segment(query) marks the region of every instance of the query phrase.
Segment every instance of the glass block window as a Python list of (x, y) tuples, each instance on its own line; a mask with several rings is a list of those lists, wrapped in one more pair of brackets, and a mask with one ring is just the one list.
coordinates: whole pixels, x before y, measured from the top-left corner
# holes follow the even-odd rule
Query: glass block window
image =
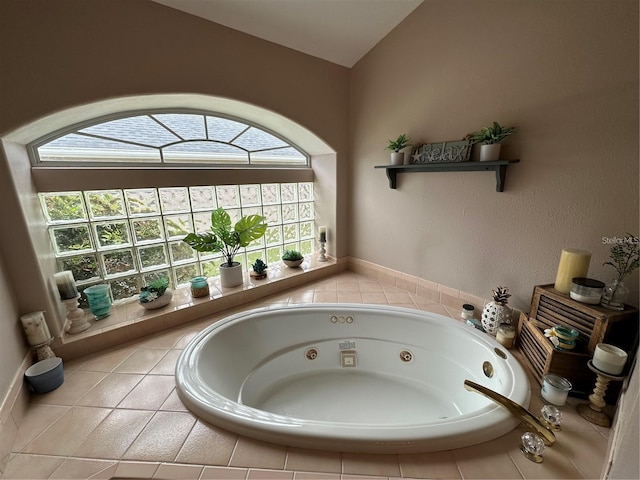
[[(119, 118), (101, 119), (100, 123), (78, 125), (31, 144), (30, 149), (34, 164), (53, 166), (118, 164), (173, 165), (220, 165), (305, 167), (309, 165), (309, 156), (290, 142), (263, 128), (245, 121), (208, 114), (181, 111), (140, 114)], [(167, 193), (170, 201), (184, 199), (182, 192)], [(297, 194), (298, 187), (283, 192), (288, 199)], [(232, 192), (224, 192), (220, 195), (228, 201)], [(156, 204), (148, 207), (156, 209)]]
[(259, 184), (110, 190), (45, 193), (39, 195), (54, 253), (60, 270), (71, 270), (81, 291), (94, 283), (108, 282), (115, 300), (133, 297), (143, 285), (161, 276), (168, 277), (173, 288), (184, 285), (194, 276), (217, 276), (222, 259), (219, 253), (198, 253), (181, 240), (189, 232), (209, 231), (211, 211), (223, 206), (235, 223), (241, 216), (256, 214), (265, 216), (268, 226), (265, 236), (240, 251), (235, 258), (246, 270), (259, 257), (268, 264), (278, 262), (285, 249), (297, 249), (304, 255), (314, 253), (314, 234), (313, 182)]

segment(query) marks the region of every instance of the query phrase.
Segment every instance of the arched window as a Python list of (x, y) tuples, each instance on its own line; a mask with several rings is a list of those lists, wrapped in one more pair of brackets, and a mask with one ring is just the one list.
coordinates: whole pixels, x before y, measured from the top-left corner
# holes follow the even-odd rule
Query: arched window
[(276, 134), (242, 120), (207, 113), (188, 111), (159, 111), (101, 120), (89, 125), (83, 124), (61, 132), (57, 132), (31, 144), (30, 148), (34, 165), (107, 165), (111, 164), (146, 165), (189, 165), (283, 167), (309, 166), (309, 157), (294, 145)]
[[(181, 241), (187, 233), (209, 230), (211, 210), (224, 207), (235, 221), (243, 215), (258, 214), (265, 216), (268, 226), (266, 235), (240, 252), (235, 259), (248, 268), (259, 257), (267, 264), (277, 262), (285, 249), (294, 249), (310, 255), (314, 249), (315, 227), (314, 185), (309, 173), (309, 156), (279, 135), (240, 119), (193, 111), (164, 110), (105, 118), (58, 131), (28, 145), (35, 171), (44, 168), (51, 186), (40, 190), (39, 195), (58, 269), (72, 271), (80, 290), (97, 283), (109, 283), (115, 300), (131, 298), (145, 284), (160, 276), (168, 277), (173, 287), (188, 283), (196, 275), (217, 276), (220, 254), (200, 254)], [(220, 181), (220, 170), (204, 171), (208, 167), (230, 168), (237, 172), (231, 181)], [(154, 172), (162, 171), (171, 166), (171, 182), (158, 184)], [(84, 167), (101, 167), (89, 177)], [(176, 176), (175, 171), (184, 168), (190, 175)], [(124, 172), (106, 179), (105, 171)], [(62, 184), (51, 172), (61, 170)], [(264, 168), (273, 173), (265, 177)], [(291, 176), (286, 171), (301, 172)]]

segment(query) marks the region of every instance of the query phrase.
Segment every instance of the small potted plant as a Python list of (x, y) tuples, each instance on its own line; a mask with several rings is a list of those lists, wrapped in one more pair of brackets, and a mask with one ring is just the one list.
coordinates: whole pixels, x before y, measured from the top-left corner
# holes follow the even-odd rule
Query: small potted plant
[(402, 165), (404, 162), (404, 158), (405, 154), (401, 150), (409, 146), (410, 146), (410, 138), (406, 134), (402, 134), (395, 140), (388, 140), (388, 144), (387, 149), (392, 151), (391, 156), (391, 164), (396, 165)]
[(252, 265), (252, 271), (250, 272), (250, 276), (255, 279), (264, 279), (267, 275), (266, 270), (268, 267), (259, 257)]
[(639, 267), (640, 262), (639, 241), (638, 237), (628, 234), (623, 238), (615, 237), (615, 242), (610, 251), (610, 261), (604, 262), (603, 265), (612, 266), (617, 271), (617, 276), (610, 283), (605, 286), (601, 303), (604, 307), (615, 310), (624, 310), (626, 301), (630, 290), (625, 286), (623, 281), (625, 277)]
[(252, 242), (262, 237), (266, 233), (267, 225), (263, 216), (257, 215), (244, 216), (233, 225), (229, 214), (222, 208), (218, 208), (211, 213), (211, 231), (204, 233), (191, 233), (184, 237), (183, 241), (199, 252), (222, 252), (225, 261), (220, 266), (220, 279), (222, 287), (234, 287), (243, 284), (242, 265), (234, 261), (234, 257), (241, 247), (246, 247)]
[(303, 261), (303, 255), (298, 251), (291, 249), (287, 249), (282, 256), (283, 261), (287, 267), (294, 268), (298, 267)]
[(155, 309), (163, 307), (169, 304), (171, 301), (173, 293), (168, 287), (169, 283), (167, 277), (161, 277), (142, 287), (139, 296), (139, 304), (146, 309)]
[(495, 161), (499, 159), (501, 147), (501, 142), (508, 136), (514, 133), (515, 127), (502, 126), (497, 122), (494, 121), (492, 126), (486, 127), (482, 127), (481, 130), (467, 135), (466, 138), (472, 144), (481, 143), (480, 156), (480, 161)]

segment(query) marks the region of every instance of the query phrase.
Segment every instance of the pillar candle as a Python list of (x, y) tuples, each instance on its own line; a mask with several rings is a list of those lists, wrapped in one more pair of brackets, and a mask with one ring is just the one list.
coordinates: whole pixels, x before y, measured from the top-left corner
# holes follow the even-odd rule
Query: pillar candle
[(75, 280), (71, 271), (63, 271), (58, 273), (54, 274), (54, 278), (61, 298), (63, 300), (75, 298), (79, 294), (75, 284)]
[(323, 243), (327, 242), (326, 241), (326, 235), (327, 227), (325, 226), (320, 226), (319, 229), (319, 234), (320, 238), (319, 241)]
[(563, 249), (561, 255), (554, 287), (559, 292), (566, 294), (570, 293), (573, 278), (578, 277), (586, 277), (588, 272), (591, 257), (591, 253), (587, 251), (574, 249)]
[(43, 344), (47, 342), (52, 338), (42, 311), (37, 312), (32, 312), (21, 317), (22, 324), (27, 337), (28, 341), (31, 346), (35, 346)]

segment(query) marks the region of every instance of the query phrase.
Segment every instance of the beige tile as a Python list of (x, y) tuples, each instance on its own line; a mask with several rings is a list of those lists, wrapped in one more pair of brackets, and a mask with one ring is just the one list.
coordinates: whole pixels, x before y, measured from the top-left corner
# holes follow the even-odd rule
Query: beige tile
[(140, 479), (148, 479), (152, 478), (159, 466), (159, 462), (148, 462), (126, 461), (120, 461), (115, 472), (115, 478)]
[(56, 455), (71, 455), (85, 440), (89, 435), (97, 426), (111, 411), (110, 409), (89, 407), (72, 407), (45, 431), (22, 450), (27, 453), (32, 453)]
[(155, 473), (153, 478), (165, 480), (174, 480), (197, 479), (199, 478), (204, 466), (190, 465), (165, 464), (161, 464)]
[(56, 406), (32, 404), (27, 411), (19, 427), (13, 449), (16, 452), (20, 452), (26, 445), (30, 443), (66, 412), (71, 408), (67, 406)]
[(371, 475), (380, 476), (401, 476), (398, 457), (399, 456), (395, 455), (360, 454), (354, 453), (343, 453), (343, 474)]
[(401, 472), (403, 477), (440, 479), (457, 479), (461, 478), (455, 460), (453, 453), (450, 451), (439, 452), (399, 455), (399, 460)]
[(201, 475), (200, 480), (245, 480), (248, 473), (248, 469), (240, 468), (205, 466), (205, 467)]
[(382, 293), (384, 292), (384, 288), (377, 282), (371, 281), (367, 281), (358, 283), (360, 292), (365, 293)]
[(83, 360), (87, 360), (77, 369), (86, 371), (111, 372), (124, 360), (133, 353), (135, 347), (126, 347), (122, 348), (118, 348), (113, 350), (88, 357)]
[(157, 375), (147, 375), (137, 385), (122, 401), (117, 408), (126, 408), (148, 410), (155, 410), (159, 409), (175, 387), (175, 380), (173, 376)]
[(64, 457), (47, 456), (24, 454), (17, 454), (12, 456), (9, 461), (2, 477), (4, 480), (13, 479), (48, 479), (53, 473), (65, 461)]
[(170, 350), (155, 366), (149, 373), (153, 375), (173, 375), (175, 372), (175, 366), (178, 359), (181, 353), (181, 350)]
[(266, 470), (256, 469), (250, 469), (247, 476), (247, 480), (293, 480), (293, 472), (287, 471)]
[(562, 436), (553, 448), (556, 449), (569, 459), (585, 478), (599, 478), (606, 457), (607, 447), (607, 440), (598, 431), (577, 431), (571, 433), (571, 440), (567, 441)]
[(12, 417), (9, 415), (5, 422), (3, 422), (0, 428), (0, 477), (5, 468), (11, 454), (13, 445), (17, 437), (17, 433), (18, 429), (14, 422)]
[(341, 473), (342, 469), (342, 455), (337, 452), (320, 451), (316, 450), (301, 449), (290, 447), (287, 454), (286, 469), (298, 471), (337, 473)]
[(337, 281), (334, 279), (325, 279), (315, 283), (314, 287), (316, 292), (337, 292)]
[(380, 304), (387, 305), (388, 301), (386, 295), (382, 292), (362, 292), (361, 294), (362, 298), (362, 302), (368, 304)]
[(286, 447), (259, 441), (243, 437), (239, 437), (236, 447), (228, 466), (239, 467), (258, 468), (279, 469), (283, 469), (285, 464), (286, 454)]
[(363, 303), (362, 297), (360, 292), (339, 292), (337, 295), (337, 299), (338, 303)]
[(143, 375), (133, 374), (110, 373), (77, 402), (78, 406), (116, 407), (131, 391), (144, 377)]
[(385, 295), (389, 304), (413, 304), (413, 300), (410, 294), (406, 292), (399, 292), (393, 293), (389, 292), (385, 292)]
[(309, 472), (305, 472), (296, 471), (294, 474), (294, 480), (341, 480), (341, 475), (336, 473), (325, 473)]
[(519, 436), (516, 432), (510, 435), (507, 435), (495, 440), (478, 445), (454, 450), (453, 453), (462, 478), (503, 479), (517, 479), (522, 477), (512, 461), (508, 452), (511, 448), (519, 448), (520, 443)]
[(177, 393), (176, 389), (173, 389), (169, 396), (165, 401), (160, 408), (160, 410), (167, 411), (189, 411), (184, 404), (180, 399)]
[(35, 395), (32, 401), (35, 403), (54, 405), (73, 405), (92, 388), (100, 382), (108, 374), (101, 372), (91, 372), (77, 371), (67, 375), (65, 373), (64, 383), (55, 390), (45, 394)]
[(147, 374), (162, 358), (168, 352), (163, 349), (139, 348), (132, 353), (132, 354), (116, 367), (115, 372), (122, 373)]
[(448, 312), (442, 305), (438, 304), (433, 304), (435, 305), (419, 305), (418, 308), (423, 311), (434, 313), (449, 317)]
[(111, 459), (120, 459), (152, 417), (155, 412), (140, 410), (129, 410), (119, 409), (113, 411), (106, 417), (102, 423), (95, 428), (79, 448), (75, 451), (74, 456), (77, 457)]
[(438, 285), (438, 290), (442, 295), (446, 295), (450, 297), (456, 298), (460, 298), (460, 291), (457, 289), (442, 285)]
[[(513, 438), (513, 446), (507, 451), (513, 462), (521, 473), (526, 479), (547, 479), (551, 480), (560, 479), (569, 479), (582, 478), (581, 474), (556, 446), (550, 447), (546, 447), (543, 453), (543, 463), (538, 464), (528, 460), (520, 450), (520, 438), (524, 430), (522, 428), (511, 434)], [(599, 478), (599, 473), (596, 476), (588, 478)]]
[(445, 306), (453, 308), (459, 312), (462, 310), (462, 305), (464, 301), (458, 297), (452, 296), (441, 292), (440, 299), (440, 303)]
[(440, 302), (440, 293), (435, 289), (426, 288), (422, 287), (418, 287), (416, 296), (414, 297), (414, 301), (418, 304), (427, 304), (436, 303), (436, 304)]
[(156, 461), (172, 462), (186, 439), (195, 422), (195, 418), (190, 413), (176, 412), (157, 412), (123, 456), (124, 459), (131, 460)]
[(176, 343), (173, 348), (176, 349), (184, 349), (193, 339), (199, 333), (201, 329), (197, 329), (197, 330), (184, 334)]
[(237, 435), (227, 431), (198, 420), (189, 434), (176, 458), (176, 462), (209, 465), (228, 465), (235, 445), (237, 440)]
[(345, 293), (350, 292), (360, 292), (360, 286), (357, 280), (348, 281), (344, 281), (338, 280), (337, 283), (337, 291)]
[(337, 292), (320, 291), (316, 291), (314, 295), (314, 303), (337, 303)]
[(293, 304), (302, 303), (312, 303), (314, 298), (314, 289), (306, 289), (301, 291), (292, 292), (289, 297), (289, 303), (295, 303)]
[(166, 331), (152, 336), (152, 337), (145, 339), (138, 343), (138, 346), (144, 348), (170, 349), (180, 340), (183, 335), (182, 330), (178, 329), (174, 329), (172, 330)]
[(76, 458), (67, 458), (62, 464), (49, 478), (52, 479), (85, 479), (103, 471), (117, 462), (105, 460), (84, 459)]
[(89, 480), (111, 480), (113, 479), (118, 466), (117, 463), (109, 467), (108, 467), (100, 472), (88, 477)]
[(416, 293), (418, 285), (418, 280), (414, 278), (401, 278), (396, 279), (396, 286), (399, 288), (411, 293)]

